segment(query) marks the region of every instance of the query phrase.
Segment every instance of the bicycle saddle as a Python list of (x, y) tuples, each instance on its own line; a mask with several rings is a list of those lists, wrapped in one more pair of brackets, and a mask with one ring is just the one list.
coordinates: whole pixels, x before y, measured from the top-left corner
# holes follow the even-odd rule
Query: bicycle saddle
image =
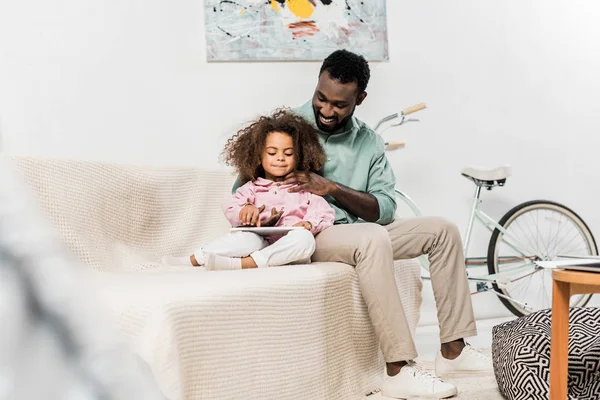
[(507, 178), (511, 176), (512, 170), (510, 165), (506, 165), (491, 169), (486, 169), (474, 167), (468, 167), (461, 170), (461, 174), (467, 178), (473, 181), (478, 185), (489, 187), (498, 185), (503, 186)]

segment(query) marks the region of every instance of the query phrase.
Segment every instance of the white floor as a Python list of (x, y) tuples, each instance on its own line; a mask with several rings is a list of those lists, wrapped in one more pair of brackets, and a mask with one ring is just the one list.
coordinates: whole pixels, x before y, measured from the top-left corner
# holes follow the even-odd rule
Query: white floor
[[(485, 400), (502, 400), (503, 398), (497, 390), (497, 386), (493, 377), (481, 377), (477, 378), (459, 379), (451, 382), (457, 386), (460, 394), (452, 399)], [(433, 369), (433, 362), (440, 347), (439, 334), (439, 330), (437, 326), (417, 327), (416, 338), (416, 344), (419, 355), (417, 362), (427, 369)], [(506, 318), (481, 320), (477, 322), (478, 332), (478, 337), (467, 338), (467, 342), (476, 348), (482, 349), (489, 354), (491, 348), (492, 334), (492, 328), (496, 325), (515, 318)], [(377, 393), (367, 397), (368, 400), (378, 400), (389, 399)]]

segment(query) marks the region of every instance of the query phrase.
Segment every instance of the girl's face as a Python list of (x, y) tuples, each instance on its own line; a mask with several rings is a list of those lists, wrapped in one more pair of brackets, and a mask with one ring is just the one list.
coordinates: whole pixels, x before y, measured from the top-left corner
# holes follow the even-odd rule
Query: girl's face
[(285, 176), (294, 170), (296, 166), (296, 158), (293, 141), (291, 136), (285, 133), (279, 132), (272, 132), (267, 135), (265, 147), (263, 151), (261, 163), (265, 173), (265, 178), (274, 181)]

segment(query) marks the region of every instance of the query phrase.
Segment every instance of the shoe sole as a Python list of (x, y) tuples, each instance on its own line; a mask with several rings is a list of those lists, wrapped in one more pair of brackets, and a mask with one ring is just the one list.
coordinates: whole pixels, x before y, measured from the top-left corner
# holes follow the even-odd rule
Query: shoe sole
[(454, 389), (448, 389), (447, 391), (434, 394), (429, 394), (425, 395), (419, 394), (409, 394), (397, 392), (392, 393), (381, 390), (381, 395), (385, 397), (396, 399), (408, 399), (412, 398), (427, 399), (440, 399), (452, 397), (457, 395), (458, 391), (455, 387)]

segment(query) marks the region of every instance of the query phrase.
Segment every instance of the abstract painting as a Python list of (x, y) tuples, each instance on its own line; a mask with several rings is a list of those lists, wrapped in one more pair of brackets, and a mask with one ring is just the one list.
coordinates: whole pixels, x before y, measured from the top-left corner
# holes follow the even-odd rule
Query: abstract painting
[(386, 10), (386, 0), (205, 0), (205, 8), (207, 51), (207, 61), (295, 60), (322, 60), (333, 51), (342, 48), (361, 54), (370, 61), (388, 61)]

